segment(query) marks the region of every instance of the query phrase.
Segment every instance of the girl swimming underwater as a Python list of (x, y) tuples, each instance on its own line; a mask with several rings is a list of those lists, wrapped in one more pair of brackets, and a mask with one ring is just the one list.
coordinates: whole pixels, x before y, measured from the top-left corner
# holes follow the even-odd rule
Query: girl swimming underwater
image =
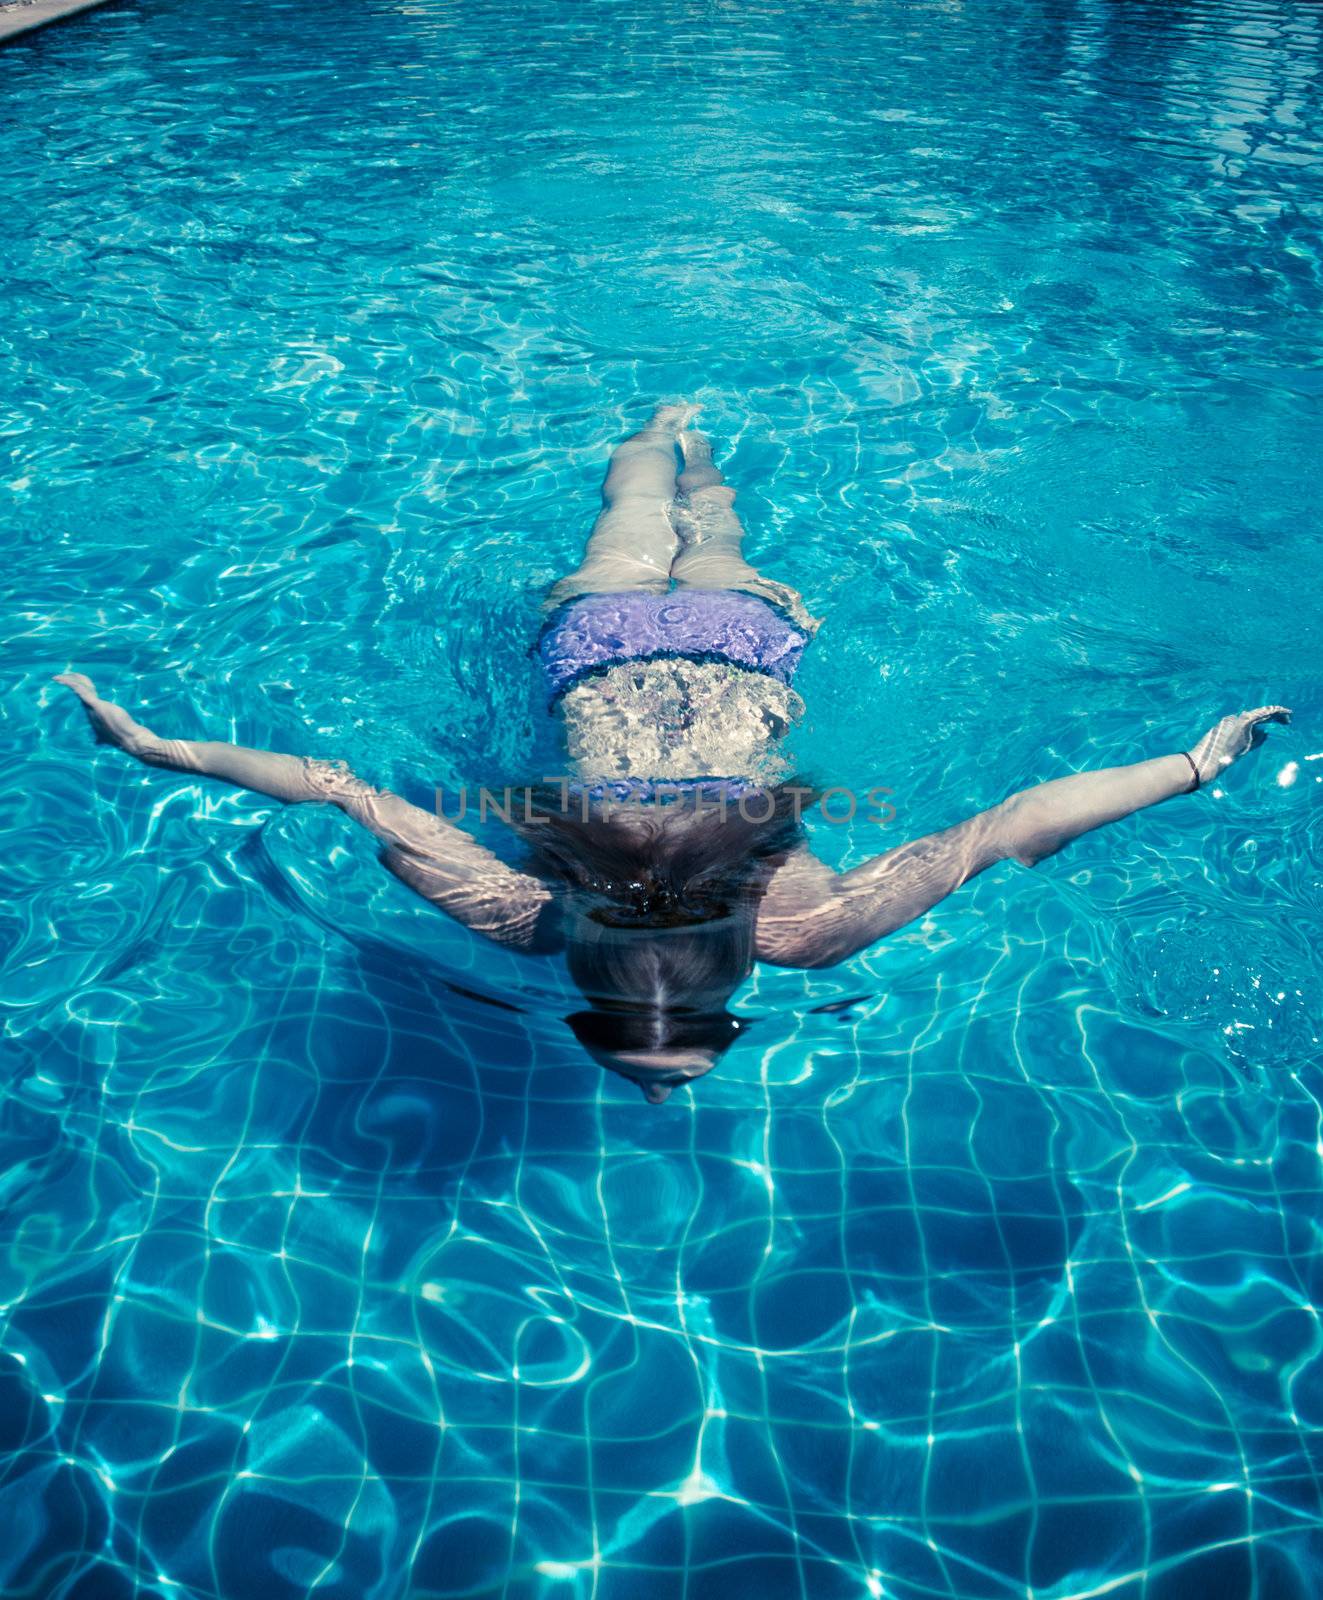
[(764, 577), (743, 558), (741, 525), (706, 438), (689, 428), (692, 407), (664, 406), (612, 455), (599, 513), (580, 566), (553, 587), (537, 652), (548, 698), (563, 731), (574, 786), (515, 826), (527, 849), (524, 868), (509, 865), (446, 820), (360, 780), (341, 763), (159, 736), (98, 695), (88, 677), (70, 672), (56, 679), (79, 695), (98, 737), (151, 765), (207, 775), (285, 801), (334, 803), (384, 842), (384, 863), (419, 894), (478, 934), (529, 954), (562, 947), (585, 1005), (566, 1020), (598, 1062), (636, 1081), (653, 1103), (711, 1068), (741, 1028), (726, 1003), (757, 961), (806, 968), (832, 966), (916, 918), (979, 872), (1006, 858), (1031, 866), (1090, 829), (1204, 784), (1261, 740), (1265, 723), (1290, 720), (1287, 708), (1272, 704), (1223, 718), (1187, 751), (1065, 777), (1017, 793), (988, 810), (838, 874), (812, 856), (798, 818), (804, 789), (790, 783), (779, 742), (804, 710), (792, 678), (816, 626), (796, 591)]

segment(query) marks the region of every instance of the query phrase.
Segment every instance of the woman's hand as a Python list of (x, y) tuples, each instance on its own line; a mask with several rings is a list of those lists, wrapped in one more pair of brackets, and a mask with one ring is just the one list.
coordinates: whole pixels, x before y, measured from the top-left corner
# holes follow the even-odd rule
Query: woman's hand
[(1189, 753), (1198, 773), (1201, 786), (1212, 780), (1237, 759), (1262, 743), (1266, 735), (1266, 725), (1271, 722), (1289, 724), (1292, 713), (1289, 708), (1279, 705), (1268, 705), (1224, 717), (1202, 737)]
[(94, 685), (85, 674), (72, 672), (57, 675), (54, 680), (72, 690), (81, 701), (97, 741), (115, 746), (144, 759), (150, 750), (159, 743), (150, 730), (135, 722), (123, 708), (99, 698)]

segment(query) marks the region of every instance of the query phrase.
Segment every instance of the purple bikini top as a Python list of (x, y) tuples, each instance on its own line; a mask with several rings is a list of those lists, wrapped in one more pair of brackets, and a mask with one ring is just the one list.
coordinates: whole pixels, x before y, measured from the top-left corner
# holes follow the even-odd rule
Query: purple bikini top
[(659, 594), (637, 591), (586, 595), (571, 601), (554, 613), (542, 632), (537, 648), (552, 702), (585, 675), (623, 662), (668, 657), (722, 660), (752, 671), (765, 673), (790, 685), (809, 638), (761, 598), (735, 590), (685, 590)]

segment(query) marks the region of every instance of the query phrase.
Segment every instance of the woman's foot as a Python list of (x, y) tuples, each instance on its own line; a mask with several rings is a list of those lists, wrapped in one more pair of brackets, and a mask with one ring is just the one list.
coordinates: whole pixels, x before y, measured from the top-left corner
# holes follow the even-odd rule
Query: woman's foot
[(699, 412), (701, 408), (696, 404), (687, 402), (658, 404), (646, 427), (648, 431), (662, 432), (673, 438), (678, 438), (688, 424)]
[(1198, 741), (1189, 753), (1202, 786), (1213, 779), (1240, 757), (1263, 742), (1268, 722), (1290, 723), (1291, 713), (1289, 708), (1279, 705), (1268, 705), (1224, 717)]

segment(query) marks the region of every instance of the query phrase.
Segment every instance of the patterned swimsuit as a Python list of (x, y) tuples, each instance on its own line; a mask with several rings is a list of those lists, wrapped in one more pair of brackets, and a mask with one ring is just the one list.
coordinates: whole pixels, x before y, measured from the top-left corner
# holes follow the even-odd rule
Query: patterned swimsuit
[(572, 761), (585, 781), (637, 793), (655, 781), (686, 785), (715, 780), (755, 783), (773, 781), (786, 770), (774, 747), (804, 710), (791, 684), (809, 637), (761, 598), (733, 590), (683, 590), (659, 595), (636, 591), (582, 596), (561, 607), (548, 621), (537, 646), (549, 700), (560, 712)]

